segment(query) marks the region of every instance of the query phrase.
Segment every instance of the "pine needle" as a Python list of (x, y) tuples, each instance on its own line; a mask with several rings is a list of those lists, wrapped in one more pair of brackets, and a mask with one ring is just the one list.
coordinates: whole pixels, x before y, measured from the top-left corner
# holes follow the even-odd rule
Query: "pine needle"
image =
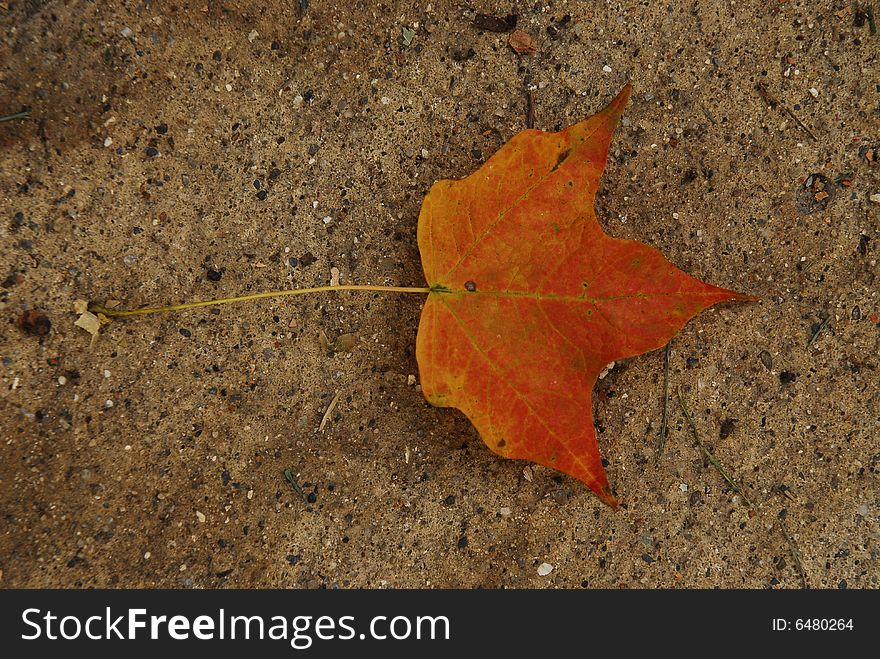
[(719, 460), (712, 454), (701, 440), (699, 436), (695, 422), (685, 404), (680, 387), (678, 387), (677, 392), (679, 401), (685, 416), (688, 421), (692, 431), (695, 441), (707, 459), (715, 468), (736, 493), (738, 493), (749, 508), (753, 507), (751, 502), (740, 485), (737, 484), (727, 471)]

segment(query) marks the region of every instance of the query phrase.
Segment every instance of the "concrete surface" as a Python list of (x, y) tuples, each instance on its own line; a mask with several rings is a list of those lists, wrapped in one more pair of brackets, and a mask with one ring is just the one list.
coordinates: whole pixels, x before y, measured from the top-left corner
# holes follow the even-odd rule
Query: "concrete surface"
[[(0, 4), (0, 115), (31, 107), (30, 119), (0, 123), (0, 380), (0, 571), (2, 587), (777, 587), (878, 587), (878, 431), (880, 427), (878, 267), (880, 160), (880, 41), (857, 3), (796, 1), (651, 3), (411, 2), (252, 2), (9, 2)], [(722, 306), (699, 316), (671, 343), (670, 394), (680, 386), (703, 439), (747, 490), (752, 512), (696, 449), (676, 397), (670, 397), (667, 450), (655, 461), (663, 391), (663, 351), (625, 361), (599, 383), (594, 409), (610, 480), (625, 505), (613, 512), (575, 480), (491, 454), (461, 414), (428, 406), (413, 380), (419, 296), (353, 293), (264, 302), (112, 323), (95, 342), (75, 325), (74, 300), (114, 300), (133, 306), (328, 283), (334, 266), (344, 283), (423, 284), (415, 235), (420, 200), (434, 179), (464, 177), (526, 124), (528, 90), (533, 90), (535, 127), (555, 130), (599, 110), (629, 79), (636, 91), (615, 141), (598, 202), (599, 221), (614, 235), (644, 240), (705, 281), (761, 296), (760, 303)], [(473, 12), (516, 13), (539, 53), (520, 57), (506, 45), (507, 35), (476, 30)], [(16, 324), (31, 309), (46, 314), (52, 327), (25, 331)], [(356, 335), (351, 351), (332, 354), (332, 345), (343, 333)], [(323, 433), (318, 426), (336, 391), (341, 394)]]

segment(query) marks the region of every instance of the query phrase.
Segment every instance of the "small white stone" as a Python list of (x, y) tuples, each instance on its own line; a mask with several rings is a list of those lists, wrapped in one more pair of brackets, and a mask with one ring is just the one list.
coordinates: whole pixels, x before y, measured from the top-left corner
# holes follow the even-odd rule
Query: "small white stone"
[(67, 380), (65, 376), (59, 376), (57, 382), (58, 380), (58, 384), (64, 386), (62, 385), (66, 384)]
[(687, 492), (688, 490), (688, 486), (686, 483), (682, 483), (679, 485), (679, 489), (683, 492)]
[(200, 523), (204, 523), (206, 521), (206, 517), (205, 514), (200, 511), (197, 510), (195, 513), (197, 518)]
[(112, 400), (108, 399), (105, 402), (105, 407), (110, 408), (111, 408), (114, 406), (114, 402)]
[(416, 379), (415, 375), (411, 374), (407, 376), (407, 383), (410, 387), (411, 386), (416, 384)]
[(545, 562), (538, 566), (537, 571), (538, 575), (543, 577), (549, 575), (553, 570), (555, 566)]
[(107, 136), (109, 137), (106, 137), (103, 143), (104, 147), (108, 147), (112, 145), (113, 141), (111, 137)]
[(880, 204), (880, 193), (875, 193), (870, 196), (870, 201), (874, 202), (875, 203)]
[(325, 225), (329, 225), (332, 221), (332, 217), (330, 216), (325, 216), (322, 220), (322, 221)]
[(607, 73), (611, 73), (612, 71), (612, 67), (606, 64), (602, 68), (603, 72)]
[(106, 379), (111, 377), (111, 373), (110, 371), (105, 369), (103, 372), (103, 377)]
[(231, 92), (232, 90), (232, 85), (228, 83), (225, 86), (225, 88), (227, 92)]
[(247, 497), (249, 500), (253, 499), (254, 493), (252, 489), (249, 489), (247, 492)]
[(147, 551), (144, 555), (143, 558), (145, 559), (149, 559), (151, 556), (151, 552)]
[(133, 32), (130, 27), (127, 27), (127, 26), (122, 29), (120, 33), (122, 37), (127, 38), (131, 37), (133, 33)]
[(249, 33), (248, 38), (248, 42), (253, 43), (255, 39), (259, 36), (259, 34), (256, 30), (253, 30)]
[(811, 88), (810, 87), (809, 92), (814, 98), (817, 98), (819, 94), (819, 91), (815, 88)]
[(598, 376), (600, 380), (605, 378), (608, 374), (614, 367), (616, 362), (612, 362), (605, 366), (605, 367), (602, 372)]
[(507, 516), (511, 515), (512, 511), (511, 508), (507, 507), (503, 507), (499, 509), (499, 513), (503, 516)]

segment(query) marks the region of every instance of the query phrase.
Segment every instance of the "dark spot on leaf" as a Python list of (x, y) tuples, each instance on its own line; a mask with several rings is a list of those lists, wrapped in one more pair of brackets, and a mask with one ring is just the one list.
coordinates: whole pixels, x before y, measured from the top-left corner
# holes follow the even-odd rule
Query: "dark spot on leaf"
[(466, 282), (465, 283), (465, 289), (469, 292), (475, 292), (477, 289), (476, 284), (474, 281), (470, 280)]
[(555, 164), (551, 169), (551, 173), (555, 171), (562, 165), (566, 158), (570, 155), (571, 151), (572, 150), (568, 149), (560, 153)]
[(504, 439), (502, 439), (498, 441), (498, 445), (497, 443), (498, 448), (504, 448), (506, 445), (506, 440)]

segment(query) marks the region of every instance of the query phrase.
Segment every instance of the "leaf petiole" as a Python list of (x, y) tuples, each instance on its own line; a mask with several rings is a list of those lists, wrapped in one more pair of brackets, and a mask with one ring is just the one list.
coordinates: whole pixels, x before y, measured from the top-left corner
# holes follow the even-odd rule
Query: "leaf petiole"
[(373, 286), (366, 285), (340, 285), (336, 286), (324, 286), (296, 289), (269, 291), (234, 297), (183, 303), (179, 304), (155, 307), (145, 307), (127, 310), (123, 309), (110, 309), (102, 305), (93, 303), (89, 305), (88, 310), (96, 314), (101, 313), (109, 318), (137, 316), (179, 311), (203, 307), (212, 306), (270, 298), (339, 291), (364, 291), (427, 294), (431, 292), (430, 288), (420, 287)]

